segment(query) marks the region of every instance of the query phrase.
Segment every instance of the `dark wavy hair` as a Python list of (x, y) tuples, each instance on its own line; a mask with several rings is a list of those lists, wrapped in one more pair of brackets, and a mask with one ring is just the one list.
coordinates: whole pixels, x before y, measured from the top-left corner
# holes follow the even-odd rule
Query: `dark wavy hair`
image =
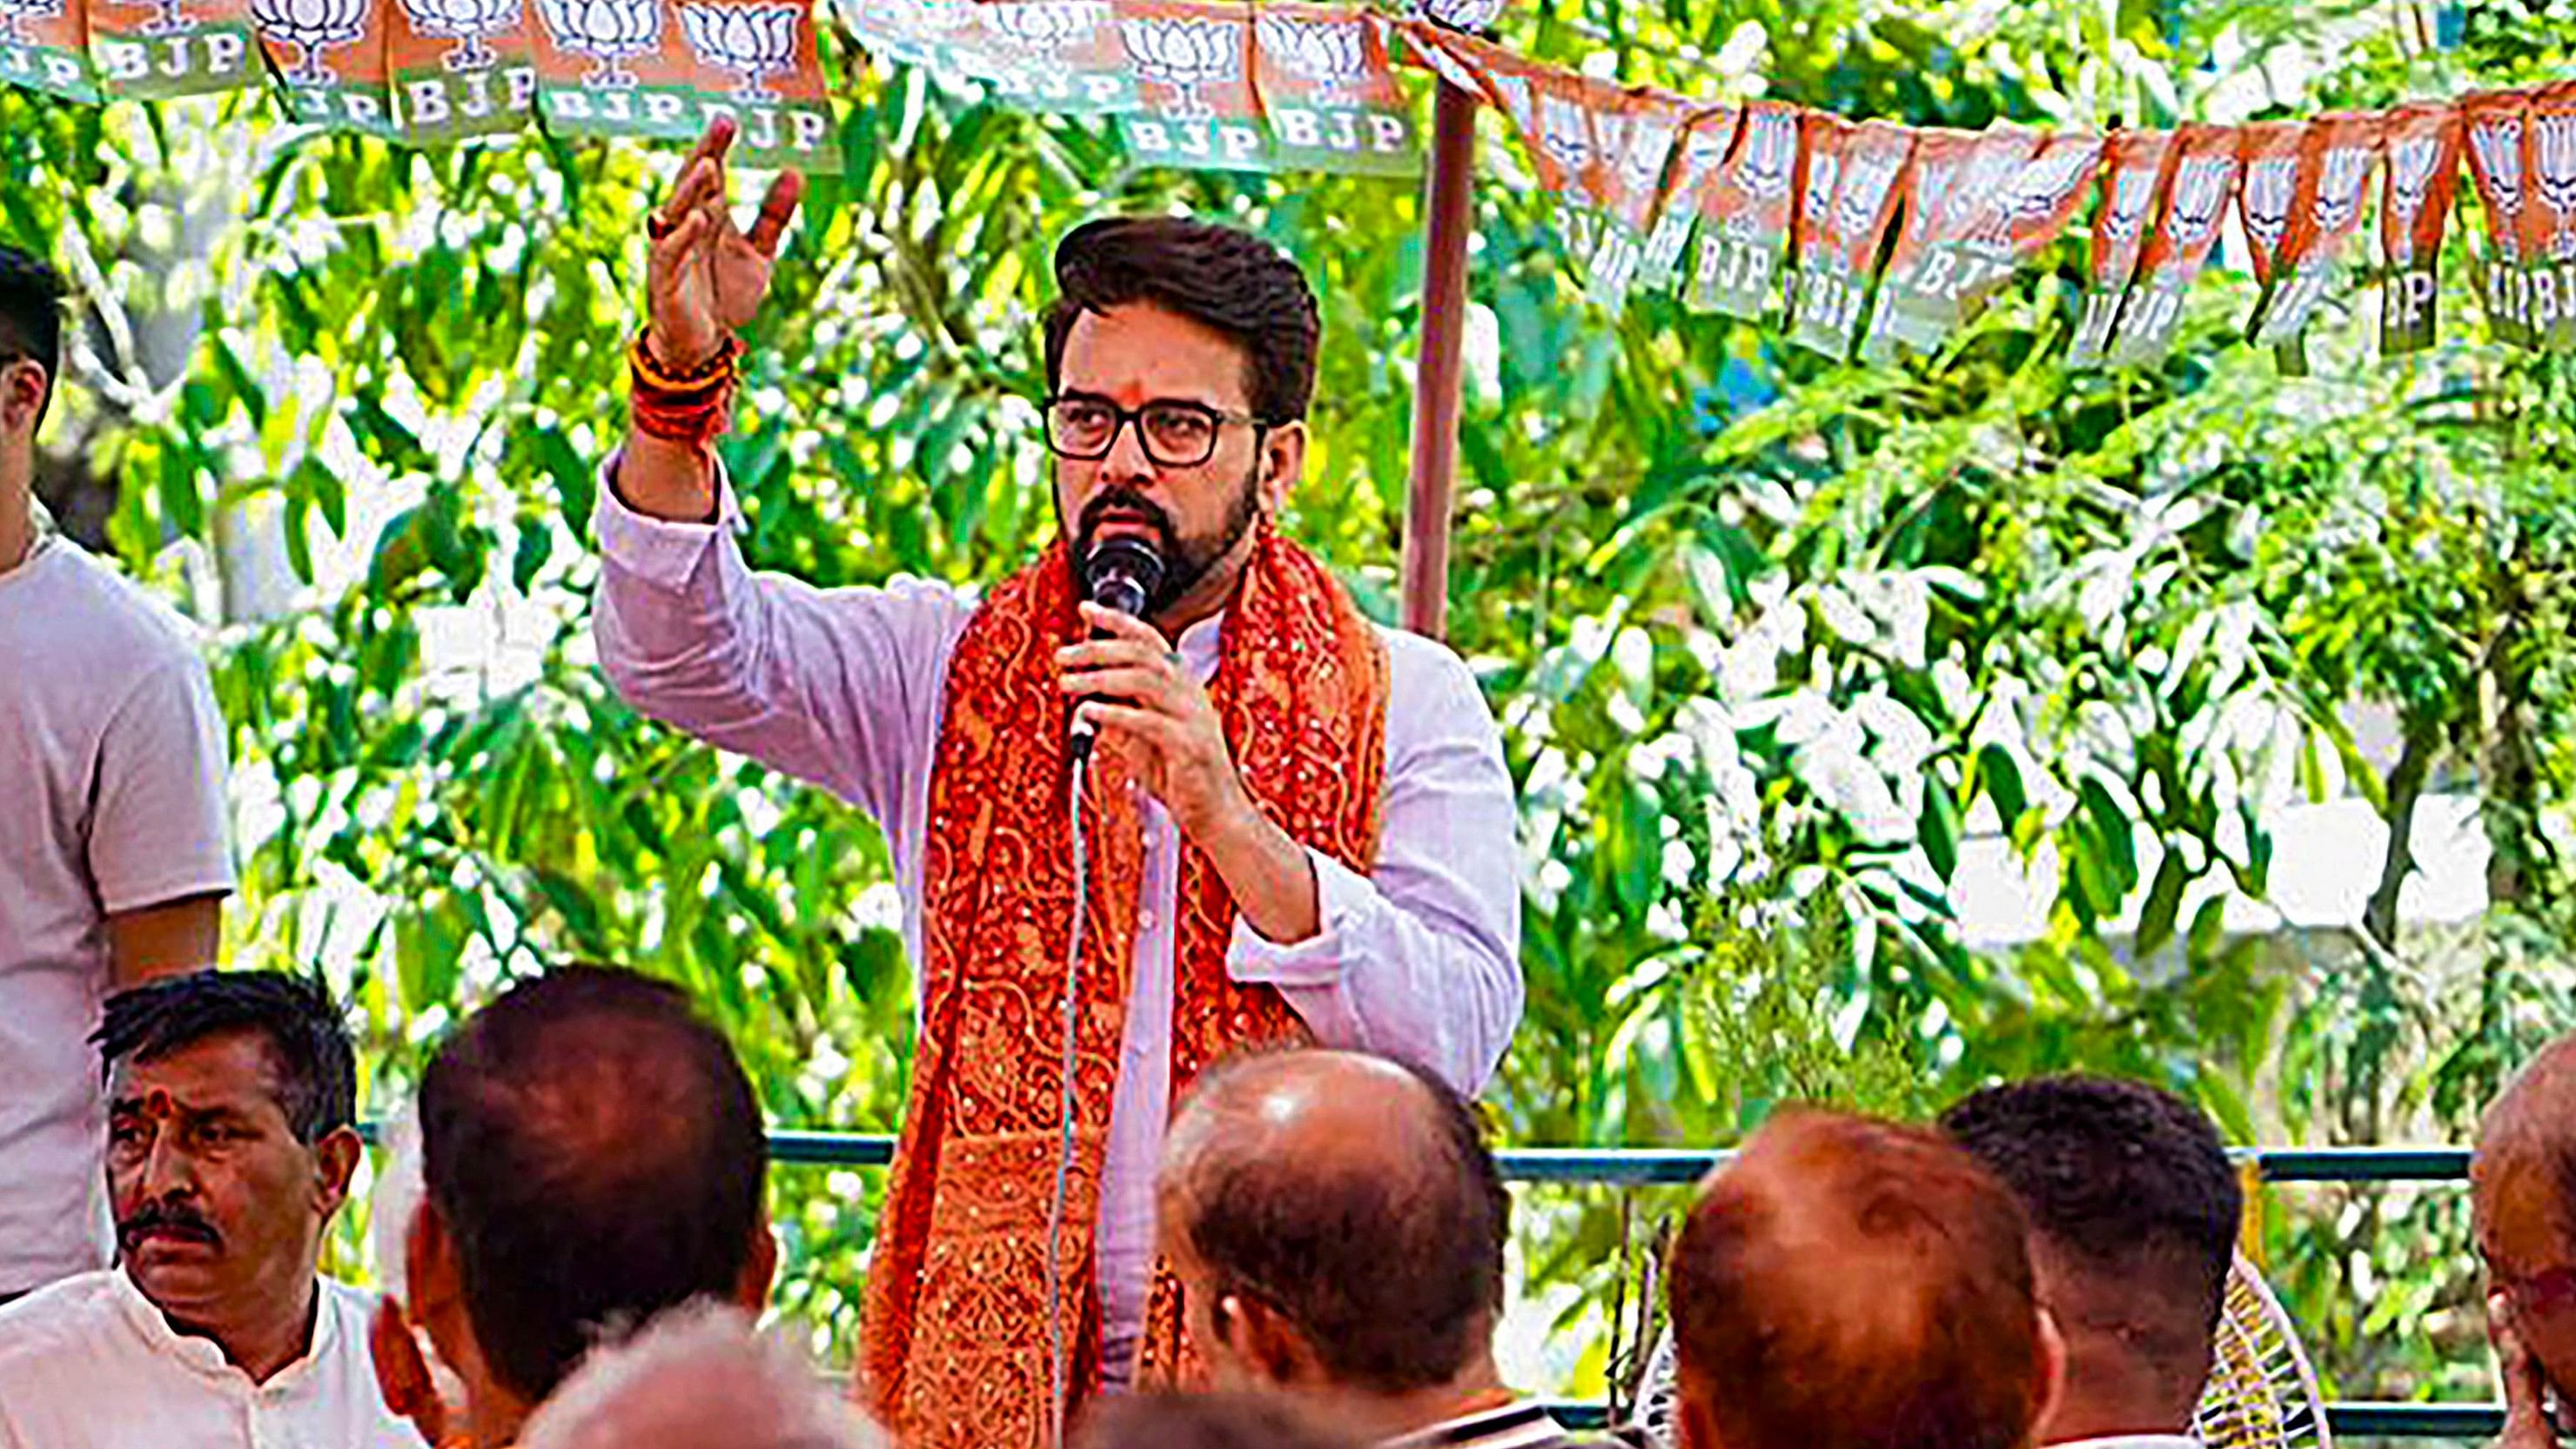
[(279, 1104), (293, 1133), (308, 1146), (356, 1121), (355, 1051), (343, 1012), (321, 981), (270, 971), (197, 971), (161, 978), (115, 993), (104, 1002), (102, 1024), (89, 1039), (99, 1050), (103, 1074), (126, 1060), (150, 1062), (223, 1034), (252, 1033), (263, 1039), (276, 1074)]
[(1311, 407), (1322, 326), (1316, 297), (1300, 267), (1271, 243), (1233, 227), (1167, 217), (1101, 219), (1084, 224), (1062, 238), (1054, 258), (1059, 295), (1044, 323), (1046, 379), (1051, 393), (1059, 386), (1066, 342), (1079, 316), (1139, 302), (1156, 304), (1218, 332), (1234, 343), (1244, 356), (1250, 412), (1264, 424), (1301, 421)]
[(0, 362), (18, 356), (42, 364), (47, 376), (47, 402), (61, 371), (61, 340), (67, 284), (59, 272), (41, 258), (13, 246), (0, 243)]

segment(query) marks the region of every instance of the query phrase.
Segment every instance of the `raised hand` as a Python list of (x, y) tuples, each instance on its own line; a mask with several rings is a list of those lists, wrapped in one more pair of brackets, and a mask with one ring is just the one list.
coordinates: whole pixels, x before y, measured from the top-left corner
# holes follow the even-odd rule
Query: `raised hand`
[(799, 171), (783, 170), (771, 185), (748, 232), (737, 227), (730, 210), (726, 158), (738, 130), (732, 118), (719, 117), (711, 122), (684, 166), (674, 192), (655, 213), (648, 285), (648, 345), (657, 363), (676, 372), (696, 369), (723, 349), (728, 333), (749, 323), (767, 291), (780, 241), (801, 199), (805, 183)]

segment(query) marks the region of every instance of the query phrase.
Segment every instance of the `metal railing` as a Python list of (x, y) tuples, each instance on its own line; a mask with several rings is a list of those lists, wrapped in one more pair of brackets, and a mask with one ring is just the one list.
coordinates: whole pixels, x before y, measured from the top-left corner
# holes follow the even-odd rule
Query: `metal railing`
[[(1709, 1150), (1576, 1148), (1504, 1148), (1496, 1154), (1505, 1179), (1519, 1182), (1620, 1187), (1688, 1184), (1698, 1180), (1730, 1154)], [(2271, 1183), (2464, 1182), (2471, 1154), (2463, 1148), (2249, 1149), (2236, 1155), (2255, 1164), (2264, 1180)], [(2503, 1416), (2501, 1405), (2458, 1403), (2340, 1402), (2326, 1406), (2333, 1433), (2358, 1438), (2483, 1439), (2499, 1433)], [(779, 1130), (769, 1134), (773, 1159), (788, 1164), (882, 1167), (891, 1160), (895, 1140), (891, 1136)], [(1559, 1418), (1575, 1428), (1599, 1427), (1606, 1413), (1598, 1403), (1565, 1403), (1554, 1406)]]
[[(1690, 1184), (1732, 1155), (1718, 1150), (1543, 1148), (1502, 1149), (1495, 1154), (1506, 1180), (1541, 1184), (1628, 1187)], [(2264, 1181), (2273, 1183), (2465, 1182), (2470, 1154), (2465, 1148), (2246, 1149), (2235, 1155), (2256, 1165)], [(2500, 1432), (2504, 1412), (2498, 1404), (2345, 1401), (2327, 1405), (2328, 1424), (2336, 1435), (2360, 1438), (2484, 1439)], [(773, 1162), (808, 1166), (883, 1167), (890, 1163), (896, 1139), (889, 1135), (774, 1129), (767, 1136)], [(1570, 1428), (1594, 1428), (1603, 1424), (1606, 1409), (1598, 1403), (1568, 1402), (1553, 1409)], [(370, 1142), (377, 1140), (372, 1122), (360, 1129)]]

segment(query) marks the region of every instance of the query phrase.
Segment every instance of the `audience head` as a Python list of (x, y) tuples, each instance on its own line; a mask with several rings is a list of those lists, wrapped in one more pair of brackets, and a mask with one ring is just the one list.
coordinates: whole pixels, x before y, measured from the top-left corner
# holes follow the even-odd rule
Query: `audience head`
[(1364, 1440), (1324, 1424), (1293, 1399), (1273, 1392), (1221, 1392), (1204, 1394), (1150, 1394), (1122, 1396), (1101, 1401), (1087, 1416), (1073, 1438), (1076, 1449), (1363, 1449)]
[(2242, 1189), (2216, 1128), (2198, 1110), (2166, 1092), (2133, 1082), (2074, 1074), (2020, 1081), (1972, 1094), (1940, 1119), (1947, 1133), (2008, 1185), (2028, 1215), (2039, 1296), (2067, 1344), (2065, 1390), (2042, 1432), (2043, 1442), (2187, 1430), (2206, 1382), (2242, 1213)]
[(0, 243), (0, 483), (24, 482), (5, 475), (32, 456), (32, 443), (61, 371), (61, 340), (64, 300), (69, 290), (59, 273), (40, 258), (12, 246)]
[[(548, 1397), (594, 1343), (685, 1302), (708, 1297), (756, 1309), (765, 1299), (776, 1256), (763, 1209), (765, 1162), (761, 1117), (749, 1082), (727, 1043), (673, 986), (620, 970), (577, 966), (520, 983), (471, 1018), (437, 1052), (423, 1076), (417, 1102), (426, 1197), (406, 1234), (404, 1312), (464, 1382), (470, 1411), (487, 1439)], [(426, 1376), (409, 1333), (379, 1333), (379, 1370), (397, 1407)]]
[(888, 1441), (843, 1397), (830, 1391), (810, 1359), (775, 1334), (762, 1333), (740, 1308), (704, 1302), (666, 1311), (630, 1338), (596, 1349), (528, 1421), (519, 1449), (880, 1449)]
[(2576, 1385), (2576, 1037), (2565, 1037), (2547, 1046), (2488, 1108), (2471, 1166), (2474, 1236), (2490, 1277), (2490, 1308), (2550, 1385)]
[(1189, 1334), (1223, 1386), (1288, 1388), (1346, 1400), (1356, 1428), (1387, 1427), (1390, 1409), (1419, 1406), (1435, 1421), (1452, 1414), (1458, 1391), (1488, 1388), (1495, 1380), (1489, 1341), (1501, 1309), (1509, 1203), (1469, 1105), (1429, 1072), (1355, 1052), (1292, 1050), (1238, 1058), (1207, 1073), (1176, 1117), (1167, 1142), (1160, 1189), (1163, 1249), (1184, 1287)]
[(1667, 1281), (1678, 1358), (1680, 1435), (1685, 1449), (2020, 1449), (2028, 1444), (2054, 1390), (2059, 1350), (2035, 1294), (2024, 1216), (2006, 1187), (1960, 1148), (1929, 1132), (1842, 1114), (1799, 1110), (1778, 1116), (1707, 1182), (1672, 1251)]
[(109, 1096), (107, 1176), (123, 1267), (139, 1290), (176, 1323), (225, 1342), (228, 1330), (303, 1311), (312, 1296), (319, 1244), (328, 1221), (344, 1201), (362, 1146), (355, 1130), (355, 1053), (340, 1010), (320, 984), (273, 972), (196, 972), (161, 979), (111, 995), (93, 1041), (100, 1050)]

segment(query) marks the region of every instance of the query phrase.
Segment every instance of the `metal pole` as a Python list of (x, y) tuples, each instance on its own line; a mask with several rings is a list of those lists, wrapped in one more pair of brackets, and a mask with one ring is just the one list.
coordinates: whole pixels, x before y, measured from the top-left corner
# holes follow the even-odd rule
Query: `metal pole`
[(1445, 637), (1450, 532), (1457, 463), (1466, 298), (1467, 244), (1473, 222), (1471, 193), (1477, 100), (1444, 80), (1438, 85), (1424, 206), (1425, 268), (1402, 579), (1403, 623), (1407, 629), (1436, 639)]

